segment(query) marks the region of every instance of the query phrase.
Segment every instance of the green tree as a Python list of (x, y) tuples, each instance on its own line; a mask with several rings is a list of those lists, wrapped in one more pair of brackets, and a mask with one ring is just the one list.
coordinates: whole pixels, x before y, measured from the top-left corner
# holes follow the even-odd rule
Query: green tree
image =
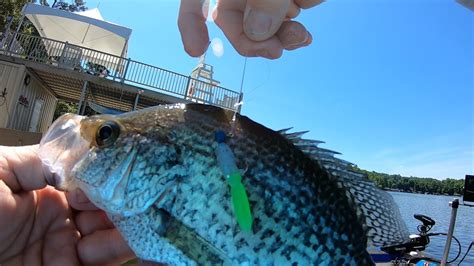
[[(7, 25), (8, 21), (8, 18), (12, 18), (11, 29), (16, 29), (21, 18), (21, 11), (24, 5), (29, 2), (37, 3), (41, 5), (50, 6), (47, 0), (7, 0), (0, 0), (0, 31), (3, 31)], [(87, 10), (86, 3), (82, 0), (71, 0), (73, 1), (57, 0), (59, 1), (54, 1), (52, 7), (72, 12), (78, 11), (82, 11)], [(32, 34), (37, 34), (37, 31), (30, 25), (26, 25), (21, 32)]]
[(354, 165), (351, 170), (365, 174), (369, 180), (373, 181), (376, 186), (383, 189), (395, 189), (407, 192), (418, 192), (432, 194), (447, 194), (451, 195), (458, 194), (462, 194), (463, 190), (464, 180), (459, 180), (448, 178), (443, 181), (431, 178), (410, 177), (406, 177), (399, 175), (390, 175), (373, 171), (369, 171), (361, 169)]
[(2, 30), (6, 27), (8, 22), (8, 18), (14, 19), (13, 20), (11, 24), (11, 28), (16, 28), (20, 20), (21, 16), (21, 11), (24, 5), (28, 2), (30, 1), (27, 0), (1, 0), (0, 3), (0, 30)]
[(55, 120), (62, 115), (68, 113), (77, 113), (78, 108), (78, 104), (76, 103), (67, 102), (63, 100), (58, 100), (55, 111), (53, 119), (53, 121)]
[(86, 4), (84, 1), (80, 0), (75, 0), (70, 3), (64, 0), (59, 0), (54, 2), (52, 6), (52, 7), (72, 12), (80, 11), (84, 11), (88, 9), (87, 8), (85, 5)]

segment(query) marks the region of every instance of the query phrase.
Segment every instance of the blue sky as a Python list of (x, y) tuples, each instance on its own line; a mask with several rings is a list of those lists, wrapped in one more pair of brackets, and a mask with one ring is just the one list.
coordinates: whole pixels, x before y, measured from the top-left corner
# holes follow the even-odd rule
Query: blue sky
[[(297, 20), (304, 23), (315, 39), (310, 47), (286, 53), (276, 61), (249, 57), (244, 84), (244, 104), (241, 113), (273, 129), (292, 127), (297, 131), (310, 130), (306, 137), (327, 141), (321, 146), (344, 153), (340, 157), (355, 163), (363, 169), (413, 176), (443, 178), (464, 178), (464, 174), (474, 174), (474, 13), (452, 0), (331, 0), (315, 8), (302, 11)], [(94, 8), (100, 1), (100, 10), (105, 19), (134, 29), (128, 50), (131, 58), (187, 75), (196, 66), (198, 59), (190, 57), (183, 50), (177, 25), (178, 0), (143, 1), (115, 0), (88, 0), (87, 7)], [(207, 61), (215, 67), (215, 77), (225, 87), (239, 91), (244, 58), (236, 53), (215, 24), (209, 21), (210, 39), (218, 38), (223, 41), (224, 53), (219, 57), (208, 51)]]

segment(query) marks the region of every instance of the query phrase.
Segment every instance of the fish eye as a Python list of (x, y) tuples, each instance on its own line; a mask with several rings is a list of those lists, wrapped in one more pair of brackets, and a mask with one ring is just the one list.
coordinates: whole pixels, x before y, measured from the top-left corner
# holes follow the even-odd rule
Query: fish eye
[(116, 122), (112, 121), (107, 121), (100, 125), (99, 127), (96, 134), (96, 142), (99, 147), (107, 147), (111, 145), (115, 142), (118, 137), (120, 133), (120, 127)]

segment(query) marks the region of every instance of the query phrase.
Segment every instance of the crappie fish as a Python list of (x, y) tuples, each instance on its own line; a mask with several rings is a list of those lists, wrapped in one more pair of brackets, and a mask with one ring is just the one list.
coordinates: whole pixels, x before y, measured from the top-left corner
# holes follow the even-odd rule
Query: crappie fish
[[(89, 117), (67, 114), (55, 121), (41, 142), (39, 154), (43, 161), (55, 174), (56, 186), (66, 190), (81, 188), (94, 204), (105, 211), (140, 259), (177, 265), (373, 265), (367, 250), (367, 244), (379, 246), (404, 242), (408, 239), (407, 229), (391, 196), (377, 188), (361, 174), (348, 169), (349, 163), (334, 157), (335, 152), (317, 147), (318, 142), (301, 138), (302, 133), (288, 133), (288, 130), (274, 131), (238, 114), (233, 118), (233, 113), (216, 107), (197, 104), (177, 104), (153, 107), (119, 115), (100, 115)], [(216, 158), (217, 143), (214, 136), (217, 131), (226, 132), (226, 143), (235, 156), (235, 162), (242, 171), (242, 182), (247, 193), (253, 219), (251, 231), (242, 230), (237, 223), (230, 197), (229, 186)]]

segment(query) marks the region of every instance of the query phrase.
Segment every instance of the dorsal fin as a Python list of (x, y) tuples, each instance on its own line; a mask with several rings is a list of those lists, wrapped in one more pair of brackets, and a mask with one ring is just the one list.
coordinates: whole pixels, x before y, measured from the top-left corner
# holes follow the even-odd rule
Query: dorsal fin
[(279, 130), (277, 132), (283, 135), (284, 134), (288, 131), (292, 129), (292, 127), (288, 128), (287, 128)]
[(285, 133), (285, 137), (289, 139), (295, 139), (300, 140), (302, 135), (303, 135), (309, 132), (310, 131), (301, 131), (301, 132)]
[(296, 143), (295, 144), (295, 145), (300, 146), (305, 146), (307, 145), (312, 146), (316, 145), (317, 146), (318, 144), (325, 143), (324, 141), (315, 140), (307, 139), (301, 139)]
[(340, 187), (344, 187), (347, 191), (346, 195), (352, 199), (356, 204), (357, 215), (362, 216), (365, 221), (365, 227), (367, 230), (369, 244), (377, 246), (384, 246), (402, 243), (407, 241), (409, 235), (408, 230), (401, 217), (398, 207), (391, 196), (386, 192), (377, 188), (373, 182), (369, 180), (365, 174), (350, 169), (355, 165), (345, 160), (333, 157), (342, 153), (318, 147), (317, 145), (324, 142), (322, 141), (303, 139), (302, 136), (309, 131), (289, 133), (290, 128), (276, 131), (284, 136), (303, 152), (334, 176)]

